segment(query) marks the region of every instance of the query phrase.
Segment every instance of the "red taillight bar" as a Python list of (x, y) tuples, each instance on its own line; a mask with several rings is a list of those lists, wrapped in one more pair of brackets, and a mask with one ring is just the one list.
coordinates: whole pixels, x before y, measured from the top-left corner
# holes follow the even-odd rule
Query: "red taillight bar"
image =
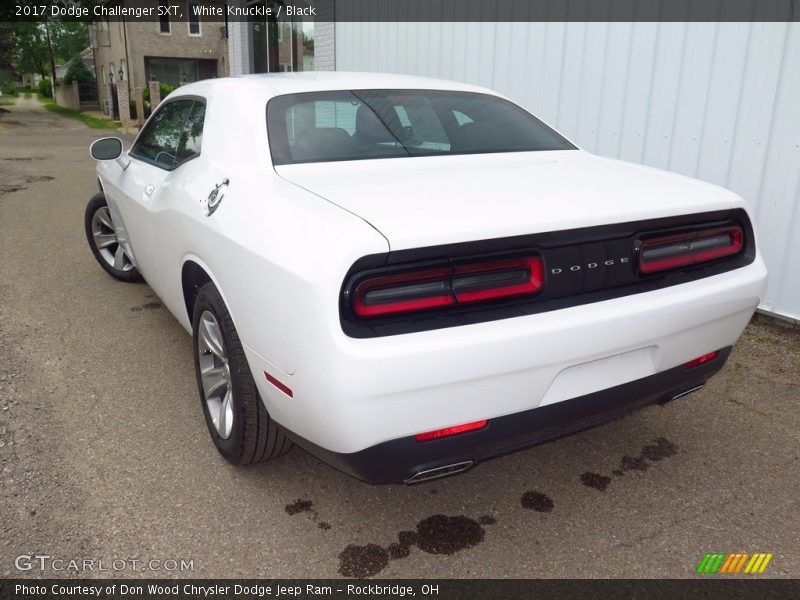
[(479, 421), (449, 427), (437, 430), (422, 433), (415, 435), (415, 441), (422, 442), (447, 437), (471, 431), (475, 431), (486, 427), (488, 420), (484, 419)]
[(355, 289), (353, 307), (355, 313), (359, 318), (420, 311), (459, 304), (465, 304), (540, 292), (543, 284), (543, 267), (541, 257), (525, 257), (493, 262), (478, 263), (453, 267), (378, 277), (362, 281)]
[(743, 249), (743, 233), (741, 228), (737, 226), (719, 228), (651, 239), (642, 242), (639, 255), (639, 272), (644, 273), (651, 273), (699, 263), (737, 254)]

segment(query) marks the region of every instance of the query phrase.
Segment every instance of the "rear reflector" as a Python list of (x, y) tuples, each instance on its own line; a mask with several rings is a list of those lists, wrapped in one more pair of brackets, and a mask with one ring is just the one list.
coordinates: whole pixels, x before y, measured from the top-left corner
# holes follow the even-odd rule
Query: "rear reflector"
[(703, 355), (684, 364), (684, 368), (689, 369), (700, 365), (710, 361), (717, 357), (719, 353), (718, 351), (714, 351), (707, 354)]
[(640, 246), (639, 269), (640, 273), (651, 273), (691, 265), (737, 254), (743, 249), (743, 236), (742, 229), (736, 225), (714, 229), (645, 240)]
[(542, 259), (537, 256), (463, 265), (454, 267), (377, 277), (363, 281), (357, 286), (354, 294), (353, 307), (355, 314), (361, 318), (420, 311), (460, 304), (466, 304), (528, 294), (538, 293), (542, 289), (543, 277)]
[(419, 442), (434, 440), (484, 428), (488, 424), (488, 419), (474, 422), (422, 433), (415, 435), (415, 440)]
[(274, 377), (269, 374), (265, 372), (265, 376), (267, 381), (280, 390), (285, 394), (291, 398), (293, 398), (293, 393), (291, 389), (287, 386)]

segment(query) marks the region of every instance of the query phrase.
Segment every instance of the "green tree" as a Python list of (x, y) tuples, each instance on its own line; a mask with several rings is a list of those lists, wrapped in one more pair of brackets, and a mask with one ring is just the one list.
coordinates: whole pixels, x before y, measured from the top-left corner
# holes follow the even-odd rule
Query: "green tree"
[(45, 76), (49, 69), (49, 55), (45, 33), (42, 25), (38, 23), (20, 22), (11, 24), (12, 29), (10, 33), (14, 44), (13, 52), (11, 60), (15, 66), (15, 70), (20, 73), (38, 73)]
[(80, 83), (95, 83), (95, 76), (85, 63), (80, 54), (76, 54), (72, 60), (65, 76), (64, 77), (64, 83), (69, 84), (76, 80)]
[(50, 23), (54, 57), (57, 64), (62, 64), (70, 58), (84, 50), (89, 44), (88, 31), (86, 25), (80, 22), (52, 22)]
[(48, 29), (52, 46), (52, 64), (61, 64), (88, 46), (88, 32), (85, 24), (78, 22), (65, 22), (49, 21), (46, 26), (43, 22), (24, 22), (0, 23), (0, 68), (6, 68), (21, 73), (38, 73), (44, 76), (51, 73), (51, 58), (47, 39)]
[(10, 71), (15, 69), (15, 58), (16, 56), (14, 31), (12, 23), (4, 22), (0, 22), (0, 69), (4, 69)]

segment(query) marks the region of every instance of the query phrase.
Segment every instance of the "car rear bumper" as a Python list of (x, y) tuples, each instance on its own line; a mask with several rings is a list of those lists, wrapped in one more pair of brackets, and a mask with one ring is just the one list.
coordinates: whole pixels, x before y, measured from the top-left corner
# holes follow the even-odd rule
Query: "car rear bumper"
[(698, 388), (722, 368), (732, 349), (726, 346), (714, 359), (690, 369), (680, 366), (637, 380), (600, 391), (526, 411), (490, 419), (486, 427), (480, 430), (437, 440), (418, 442), (413, 435), (390, 440), (353, 453), (334, 453), (290, 432), (290, 436), (301, 447), (340, 470), (370, 483), (416, 483), (463, 471), (483, 461), (585, 430), (616, 419), (648, 405), (665, 403)]
[[(767, 271), (759, 256), (751, 265), (690, 283), (561, 310), (439, 330), (368, 339), (346, 338), (337, 322), (308, 322), (305, 344), (293, 375), (281, 371), (247, 347), (248, 359), (262, 398), (274, 420), (300, 437), (334, 454), (349, 455), (409, 436), (456, 425), (526, 413), (668, 371), (710, 351), (733, 346), (750, 319), (764, 290)], [(292, 390), (291, 397), (267, 381), (265, 372)]]

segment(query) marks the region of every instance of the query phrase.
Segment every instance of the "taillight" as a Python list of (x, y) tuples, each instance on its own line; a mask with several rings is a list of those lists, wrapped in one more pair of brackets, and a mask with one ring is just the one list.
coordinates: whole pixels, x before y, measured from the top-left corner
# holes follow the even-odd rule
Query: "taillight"
[(516, 296), (536, 294), (543, 288), (543, 269), (541, 257), (525, 257), (492, 262), (477, 263), (444, 268), (370, 278), (359, 283), (354, 291), (353, 309), (358, 317), (371, 317), (419, 311), (462, 304), (467, 304)]
[(738, 254), (743, 249), (743, 233), (741, 228), (737, 226), (726, 227), (650, 239), (642, 242), (639, 255), (639, 272), (644, 273), (651, 273), (691, 265)]
[(425, 310), (454, 304), (454, 299), (451, 293), (448, 280), (449, 271), (444, 269), (407, 274), (380, 277), (364, 281), (356, 288), (354, 306), (356, 314), (363, 317), (369, 317), (397, 313)]

